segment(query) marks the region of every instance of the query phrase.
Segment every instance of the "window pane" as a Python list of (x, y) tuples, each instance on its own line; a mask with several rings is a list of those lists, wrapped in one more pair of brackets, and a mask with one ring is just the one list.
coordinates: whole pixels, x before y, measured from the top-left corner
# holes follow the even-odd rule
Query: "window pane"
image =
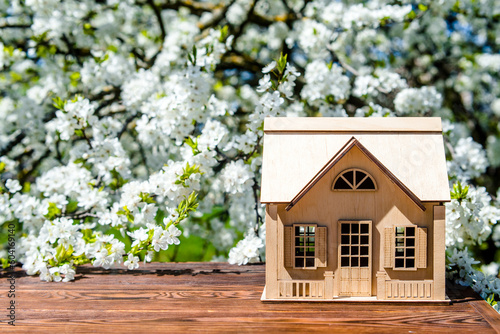
[(404, 227), (396, 227), (396, 236), (404, 236)]
[(315, 232), (315, 227), (313, 226), (308, 226), (307, 229), (307, 235), (310, 236), (314, 236)]
[(314, 248), (307, 248), (306, 251), (306, 256), (314, 256), (315, 252)]
[(306, 258), (306, 267), (314, 267), (315, 265), (315, 259), (313, 258)]
[(357, 184), (363, 180), (366, 175), (365, 173), (360, 171), (356, 171), (356, 184)]
[(341, 255), (349, 255), (349, 247), (347, 246), (341, 246)]
[(341, 178), (343, 177), (339, 177), (336, 182), (334, 186), (334, 190), (335, 189), (343, 190), (352, 189), (344, 179)]
[(395, 267), (398, 268), (404, 268), (404, 259), (395, 259)]
[(395, 256), (398, 257), (404, 257), (404, 248), (396, 248)]
[(359, 247), (357, 246), (352, 246), (351, 249), (351, 255), (358, 255), (359, 253)]
[(351, 224), (351, 233), (356, 234), (360, 233), (359, 232), (359, 225), (358, 223), (355, 223)]
[(396, 247), (403, 247), (405, 246), (404, 242), (404, 238), (397, 238), (396, 241)]
[(406, 268), (414, 268), (415, 266), (415, 260), (413, 259), (406, 259)]
[(346, 179), (346, 180), (352, 184), (354, 184), (354, 172), (352, 171), (348, 171), (341, 175)]
[(304, 256), (304, 248), (296, 248), (295, 253), (296, 256)]
[(295, 235), (298, 236), (301, 234), (300, 228), (301, 227), (297, 226), (295, 228)]
[(347, 235), (342, 235), (341, 238), (341, 244), (346, 245), (350, 244), (349, 243), (349, 236)]
[(406, 246), (409, 247), (413, 247), (415, 244), (415, 239), (413, 238), (407, 238), (406, 241)]
[(305, 231), (305, 227), (303, 226), (299, 226), (299, 231), (301, 235), (303, 235)]
[(374, 190), (375, 188), (375, 186), (371, 178), (369, 177), (362, 182), (362, 183), (357, 186), (357, 189), (370, 190)]
[(367, 257), (361, 257), (360, 260), (360, 267), (368, 267), (368, 262), (369, 258)]
[(406, 236), (415, 236), (415, 227), (406, 227)]
[(359, 263), (358, 260), (360, 259), (357, 257), (351, 257), (351, 267), (358, 267)]
[(306, 245), (309, 246), (314, 246), (315, 244), (315, 239), (313, 236), (312, 238), (310, 237), (306, 239)]
[(349, 234), (350, 232), (350, 224), (346, 223), (342, 223), (341, 226), (341, 233), (344, 234)]
[(415, 249), (413, 248), (410, 248), (406, 249), (406, 256), (409, 257), (414, 257), (415, 255)]
[(353, 235), (352, 237), (351, 235), (351, 244), (355, 245), (359, 243), (359, 237), (357, 235)]
[(295, 267), (304, 267), (304, 259), (302, 258), (296, 258), (295, 261)]
[(369, 244), (369, 237), (367, 236), (361, 236), (360, 238), (360, 242), (362, 245), (366, 245)]
[(367, 246), (361, 246), (360, 249), (360, 255), (369, 255), (369, 247)]
[(341, 257), (341, 266), (344, 267), (349, 267), (349, 257)]
[(295, 240), (295, 245), (298, 246), (303, 246), (304, 244), (304, 238), (300, 237), (296, 237)]
[(369, 233), (369, 224), (361, 224), (361, 233), (365, 234)]

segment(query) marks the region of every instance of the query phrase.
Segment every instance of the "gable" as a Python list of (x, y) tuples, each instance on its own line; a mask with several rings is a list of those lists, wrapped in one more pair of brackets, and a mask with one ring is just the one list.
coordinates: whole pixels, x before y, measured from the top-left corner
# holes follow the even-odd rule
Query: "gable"
[[(290, 203), (317, 175), (333, 157), (337, 155), (353, 136), (368, 151), (398, 180), (420, 201), (434, 201), (441, 202), (450, 200), (443, 139), (435, 118), (428, 119), (424, 118), (402, 118), (392, 119), (377, 131), (377, 127), (381, 126), (381, 120), (377, 119), (370, 123), (370, 119), (342, 119), (341, 124), (335, 127), (336, 118), (275, 118), (266, 120), (264, 126), (264, 144), (261, 191), (261, 203)], [(302, 122), (306, 122), (307, 130), (299, 130)]]
[(335, 166), (341, 159), (355, 147), (361, 151), (366, 157), (382, 171), (382, 173), (401, 189), (421, 210), (425, 211), (425, 208), (417, 196), (409, 189), (388, 169), (353, 136), (342, 148), (308, 183), (290, 202), (286, 209), (289, 210), (318, 182), (329, 172), (331, 168)]

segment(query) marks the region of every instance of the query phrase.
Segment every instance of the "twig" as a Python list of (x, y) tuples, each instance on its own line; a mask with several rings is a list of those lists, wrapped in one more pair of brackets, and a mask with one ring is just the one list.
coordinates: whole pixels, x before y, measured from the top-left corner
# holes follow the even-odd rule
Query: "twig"
[(68, 52), (69, 51), (71, 55), (73, 55), (76, 60), (80, 66), (83, 66), (83, 64), (79, 56), (76, 52), (73, 46), (66, 35), (67, 34), (62, 34), (62, 39), (65, 43), (68, 48)]
[(127, 129), (128, 126), (137, 115), (137, 113), (135, 113), (131, 115), (126, 119), (124, 124), (122, 128), (118, 134), (117, 135), (118, 138), (120, 139), (123, 134), (124, 134)]
[(16, 137), (9, 142), (5, 147), (0, 150), (0, 156), (3, 156), (7, 154), (18, 144), (26, 137), (24, 130), (22, 131), (16, 135)]
[(160, 9), (155, 5), (154, 0), (147, 0), (148, 4), (150, 5), (154, 12), (156, 16), (160, 27), (161, 33), (161, 38), (162, 42), (160, 47), (160, 51), (161, 50), (163, 46), (163, 42), (165, 41), (166, 35), (166, 31), (163, 20), (162, 18)]

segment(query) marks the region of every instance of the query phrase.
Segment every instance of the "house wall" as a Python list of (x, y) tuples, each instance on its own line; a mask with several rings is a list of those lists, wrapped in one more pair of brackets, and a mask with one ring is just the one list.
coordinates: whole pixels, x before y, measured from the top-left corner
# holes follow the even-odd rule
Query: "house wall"
[[(267, 236), (267, 263), (266, 280), (267, 298), (276, 298), (274, 289), (277, 285), (277, 280), (296, 279), (323, 279), (325, 271), (334, 271), (336, 280), (339, 276), (338, 233), (338, 220), (372, 220), (372, 295), (377, 295), (376, 272), (385, 271), (390, 279), (413, 280), (433, 279), (433, 210), (433, 206), (439, 203), (424, 203), (426, 210), (420, 208), (372, 162), (355, 146), (289, 211), (285, 210), (286, 204), (268, 205), (266, 218)], [(315, 223), (320, 226), (328, 226), (328, 252), (327, 267), (313, 270), (286, 268), (284, 264), (283, 243), (284, 231), (283, 226), (295, 223)], [(383, 268), (384, 228), (395, 225), (427, 227), (428, 237), (427, 268), (409, 271), (402, 271)], [(336, 176), (347, 168), (359, 168), (369, 173), (376, 180), (377, 191), (332, 191), (331, 186)], [(338, 295), (338, 284), (335, 283), (334, 295)], [(273, 253), (278, 255), (274, 257), (269, 255)]]

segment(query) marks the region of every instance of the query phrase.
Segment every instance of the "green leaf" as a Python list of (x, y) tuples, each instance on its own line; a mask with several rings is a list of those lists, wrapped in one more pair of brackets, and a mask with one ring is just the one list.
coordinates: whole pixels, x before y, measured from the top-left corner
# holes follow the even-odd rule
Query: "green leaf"
[(115, 170), (117, 169), (114, 169), (110, 171), (110, 172), (112, 176), (112, 179), (110, 183), (109, 182), (109, 186), (112, 190), (116, 190), (120, 188), (129, 181), (125, 179)]
[(96, 240), (96, 236), (91, 229), (84, 229), (86, 230), (81, 230), (81, 231), (83, 235), (82, 239), (88, 243), (94, 243)]
[(453, 185), (453, 189), (450, 194), (451, 198), (451, 199), (455, 199), (459, 201), (460, 202), (466, 199), (468, 194), (469, 186), (465, 186), (464, 188), (459, 180), (457, 183)]
[(53, 106), (58, 109), (64, 111), (64, 108), (67, 101), (63, 100), (59, 97), (55, 97), (54, 99), (53, 97)]
[(27, 181), (25, 182), (24, 182), (22, 190), (23, 193), (29, 193), (31, 188), (31, 183)]
[(3, 269), (5, 269), (9, 267), (10, 265), (9, 261), (7, 260), (9, 259), (1, 258), (0, 257), (1, 264)]
[(83, 26), (83, 31), (85, 35), (93, 36), (95, 30), (90, 23), (85, 23)]
[(55, 203), (49, 202), (49, 204), (48, 213), (43, 217), (45, 217), (49, 220), (52, 220), (57, 216), (61, 214), (61, 210), (57, 207)]
[(59, 244), (56, 248), (56, 253), (55, 257), (58, 262), (61, 262), (66, 252), (66, 251), (65, 247), (61, 244)]
[(202, 174), (200, 171), (199, 166), (195, 165), (192, 165), (192, 166), (188, 163), (186, 163), (186, 167), (183, 168), (183, 174), (179, 176), (179, 178), (180, 179), (176, 180), (175, 184), (181, 184), (185, 187), (189, 187), (188, 186), (186, 182), (190, 177), (193, 174), (197, 173)]
[(497, 303), (494, 298), (495, 296), (496, 295), (492, 294), (485, 300), (492, 306), (495, 306)]
[(16, 72), (12, 71), (10, 71), (11, 80), (14, 82), (17, 82), (22, 80), (22, 75)]
[(74, 72), (70, 75), (70, 79), (73, 80), (79, 80), (81, 76), (79, 72)]
[(116, 53), (118, 52), (118, 48), (114, 45), (108, 45), (107, 48), (107, 50), (112, 51), (110, 52)]
[(192, 137), (188, 137), (185, 139), (185, 143), (192, 148), (193, 155), (196, 155), (200, 153), (200, 151), (198, 148), (198, 140), (199, 136), (195, 138), (197, 139), (195, 140), (193, 140)]
[(153, 198), (149, 193), (141, 192), (139, 195), (143, 203), (144, 202), (148, 204), (155, 203), (157, 202), (153, 199)]
[(281, 52), (280, 55), (279, 59), (276, 60), (277, 64), (277, 68), (280, 74), (282, 74), (284, 71), (286, 67), (287, 61), (287, 54), (283, 55)]
[(414, 10), (410, 11), (406, 16), (407, 21), (408, 20), (412, 20), (416, 18), (417, 15), (416, 14)]
[(124, 209), (117, 212), (118, 215), (125, 215), (127, 219), (130, 223), (134, 223), (134, 221), (135, 217), (133, 216), (131, 212), (127, 207), (128, 206), (124, 206), (123, 208)]
[(76, 211), (78, 207), (78, 202), (76, 201), (69, 201), (69, 202), (66, 206), (66, 211), (67, 213), (71, 213)]
[(220, 30), (220, 34), (219, 41), (222, 42), (225, 40), (228, 35), (229, 29), (228, 31), (228, 27), (227, 25), (223, 27)]
[(428, 6), (425, 5), (421, 3), (419, 4), (418, 5), (418, 9), (423, 12), (427, 11), (428, 10)]
[(70, 84), (75, 87), (78, 85), (78, 82), (81, 76), (79, 72), (73, 72), (70, 76)]
[(192, 54), (190, 53), (188, 53), (188, 59), (194, 67), (196, 65), (197, 59), (197, 50), (196, 45), (193, 45), (192, 50)]

